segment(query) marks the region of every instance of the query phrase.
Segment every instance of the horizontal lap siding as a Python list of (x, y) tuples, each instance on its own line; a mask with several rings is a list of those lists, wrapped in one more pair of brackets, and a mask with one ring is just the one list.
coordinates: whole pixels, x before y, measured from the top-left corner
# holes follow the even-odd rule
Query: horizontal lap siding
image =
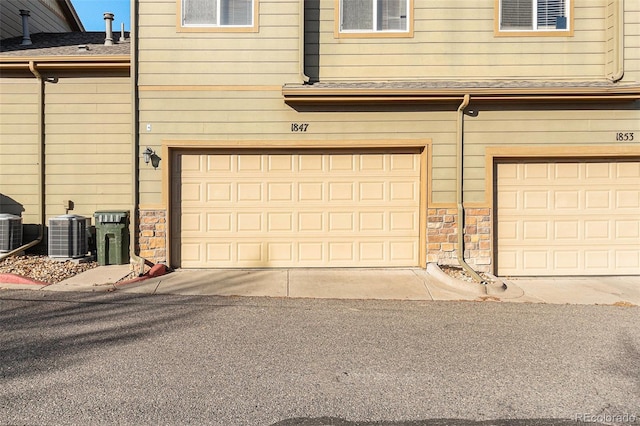
[[(293, 108), (284, 103), (281, 91), (282, 84), (298, 82), (298, 1), (260, 1), (259, 33), (182, 33), (176, 31), (176, 0), (157, 0), (140, 3), (140, 126), (140, 148), (149, 146), (159, 152), (163, 140), (315, 140), (432, 139), (430, 196), (433, 203), (455, 203), (456, 133), (456, 104), (417, 106), (373, 106)], [(306, 74), (326, 80), (417, 79), (565, 78), (602, 79), (607, 67), (607, 0), (575, 1), (575, 35), (571, 37), (494, 37), (494, 0), (416, 1), (415, 37), (411, 38), (339, 39), (334, 38), (334, 1), (306, 1)], [(549, 112), (535, 106), (504, 104), (497, 106), (475, 105), (472, 98), (472, 108), (479, 111), (478, 116), (465, 116), (465, 193), (467, 202), (488, 202), (485, 193), (485, 147), (514, 144), (539, 146), (615, 144), (614, 131), (637, 131), (638, 112), (625, 104), (591, 105), (585, 108), (567, 104), (546, 106)], [(141, 205), (162, 205), (161, 171), (141, 163), (140, 172)], [(638, 39), (626, 36), (626, 76), (637, 74), (639, 58)], [(626, 34), (638, 34), (637, 6), (627, 3)], [(291, 133), (291, 123), (309, 123), (307, 133)]]
[(462, 0), (454, 2), (432, 1), (415, 1), (414, 36), (410, 38), (370, 38), (336, 39), (334, 33), (334, 1), (307, 1), (306, 45), (307, 51), (306, 59), (308, 74), (323, 80), (404, 78), (409, 79), (432, 78), (445, 79), (468, 78), (482, 79), (505, 78), (603, 78), (606, 58), (606, 0), (594, 0), (587, 2), (575, 2), (574, 37), (495, 37), (494, 32), (494, 0)]
[[(524, 147), (547, 146), (551, 147), (572, 145), (580, 146), (582, 151), (576, 151), (577, 158), (589, 145), (620, 145), (625, 143), (616, 141), (616, 132), (633, 132), (639, 137), (640, 110), (627, 103), (586, 106), (565, 104), (560, 111), (557, 106), (522, 106), (518, 108), (505, 106), (480, 108), (476, 117), (465, 116), (465, 194), (467, 202), (489, 202), (485, 192), (485, 152), (487, 146), (520, 146)], [(637, 145), (637, 142), (625, 142), (629, 146)]]
[(640, 81), (640, 2), (634, 1), (625, 1), (625, 37), (624, 41), (625, 51), (625, 80), (636, 81)]
[[(236, 139), (252, 140), (291, 137), (290, 123), (299, 120), (299, 115), (284, 105), (280, 87), (286, 83), (300, 81), (299, 68), (299, 1), (259, 0), (260, 13), (257, 32), (178, 32), (176, 25), (176, 0), (142, 1), (139, 6), (139, 73), (140, 147), (150, 146), (160, 153), (162, 140), (169, 139), (223, 140)], [(140, 205), (157, 205), (162, 203), (161, 188), (161, 171), (140, 163)], [(210, 86), (231, 86), (229, 90), (207, 88)], [(249, 89), (233, 90), (250, 86), (259, 86), (259, 90)], [(146, 131), (149, 123), (152, 130)]]
[[(167, 91), (141, 90), (140, 109), (140, 147), (150, 146), (158, 152), (162, 140), (202, 140), (206, 146), (206, 141), (225, 140), (288, 140), (294, 142), (298, 140), (367, 141), (385, 139), (411, 139), (432, 138), (440, 143), (434, 150), (441, 157), (433, 169), (439, 177), (434, 186), (434, 194), (454, 190), (455, 171), (449, 169), (455, 162), (455, 105), (448, 109), (434, 109), (426, 114), (425, 108), (396, 107), (391, 114), (388, 109), (370, 108), (370, 112), (322, 111), (296, 111), (283, 103), (280, 88), (274, 90), (250, 91), (217, 90)], [(162, 202), (161, 193), (161, 175), (159, 170), (142, 165), (140, 172), (141, 205), (156, 205)], [(305, 133), (291, 132), (291, 123), (308, 123), (309, 127)], [(146, 130), (149, 123), (151, 130)]]
[(45, 131), (46, 135), (46, 170), (47, 178), (46, 193), (47, 215), (53, 216), (65, 213), (63, 200), (72, 200), (75, 205), (73, 213), (91, 217), (96, 210), (107, 209), (130, 209), (132, 197), (131, 159), (132, 155), (131, 124), (131, 93), (129, 77), (123, 76), (67, 77), (63, 76), (54, 84), (46, 83)]
[(286, 82), (299, 81), (299, 56), (298, 52), (299, 36), (298, 1), (260, 1), (259, 32), (178, 32), (176, 25), (176, 0), (157, 0), (141, 3), (139, 11), (139, 85), (233, 85), (244, 84), (281, 85)]
[(38, 202), (38, 172), (39, 168), (38, 145), (38, 96), (39, 84), (35, 78), (3, 78), (0, 82), (0, 96), (2, 100), (0, 104), (0, 213), (22, 214), (24, 224), (37, 223), (39, 219)]

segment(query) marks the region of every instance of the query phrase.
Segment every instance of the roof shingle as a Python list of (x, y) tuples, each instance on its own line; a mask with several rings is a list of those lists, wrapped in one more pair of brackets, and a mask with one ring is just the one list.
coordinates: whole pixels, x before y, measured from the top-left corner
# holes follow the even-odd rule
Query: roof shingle
[[(29, 57), (52, 56), (117, 56), (130, 54), (130, 45), (129, 33), (125, 33), (126, 41), (118, 42), (120, 32), (113, 34), (114, 44), (110, 46), (104, 46), (105, 32), (70, 32), (68, 33), (39, 33), (31, 35), (32, 44), (25, 46), (21, 45), (22, 37), (16, 37), (0, 41), (0, 57)], [(80, 49), (79, 46), (86, 46), (86, 49)]]

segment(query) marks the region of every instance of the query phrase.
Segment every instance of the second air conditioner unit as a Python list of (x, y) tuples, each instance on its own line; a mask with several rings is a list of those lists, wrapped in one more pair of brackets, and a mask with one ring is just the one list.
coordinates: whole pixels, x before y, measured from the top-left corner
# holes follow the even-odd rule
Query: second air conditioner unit
[(48, 251), (49, 257), (56, 258), (78, 258), (86, 256), (88, 252), (88, 222), (90, 219), (77, 215), (63, 215), (49, 219), (48, 246)]
[(10, 214), (0, 214), (0, 253), (9, 252), (21, 246), (22, 242), (22, 217)]

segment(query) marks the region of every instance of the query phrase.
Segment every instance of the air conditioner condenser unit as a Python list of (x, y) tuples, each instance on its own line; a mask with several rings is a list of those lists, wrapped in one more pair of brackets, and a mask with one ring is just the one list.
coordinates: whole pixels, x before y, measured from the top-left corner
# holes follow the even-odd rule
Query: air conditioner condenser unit
[(56, 258), (80, 258), (86, 256), (88, 252), (88, 229), (90, 219), (77, 215), (68, 215), (68, 214), (49, 219), (48, 246), (48, 251), (49, 257)]
[(22, 245), (22, 236), (23, 232), (22, 227), (22, 219), (20, 216), (4, 213), (0, 215), (0, 253), (6, 253), (18, 248)]

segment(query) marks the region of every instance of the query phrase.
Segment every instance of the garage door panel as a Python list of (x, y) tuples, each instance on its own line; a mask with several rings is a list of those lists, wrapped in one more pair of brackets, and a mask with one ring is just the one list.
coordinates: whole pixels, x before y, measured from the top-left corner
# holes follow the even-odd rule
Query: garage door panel
[(636, 181), (640, 178), (640, 162), (628, 162), (624, 163), (616, 164), (616, 178), (627, 178), (632, 179)]
[(638, 270), (640, 267), (640, 256), (637, 250), (630, 249), (632, 250), (620, 250), (615, 253), (615, 260), (617, 268), (624, 269), (628, 268)]
[(497, 223), (497, 255), (498, 273), (502, 275), (591, 275), (640, 274), (640, 186), (638, 178), (640, 174), (640, 161), (573, 161), (573, 162), (522, 163), (498, 164), (496, 205)]
[[(202, 156), (203, 160), (206, 161), (206, 171), (225, 172), (231, 172), (233, 169), (232, 156), (220, 154), (221, 155), (210, 156)], [(196, 157), (195, 155), (190, 157)]]
[(206, 252), (206, 260), (218, 267), (234, 265), (244, 267), (283, 267), (289, 265), (303, 263), (307, 266), (354, 266), (354, 262), (369, 262), (379, 266), (388, 266), (391, 260), (395, 266), (415, 266), (415, 259), (418, 249), (417, 241), (412, 240), (391, 242), (380, 240), (356, 239), (357, 240), (346, 239), (328, 242), (322, 240), (305, 242), (289, 241), (285, 240), (281, 241), (262, 242), (237, 240), (233, 242), (223, 243), (212, 241), (206, 241), (196, 244), (182, 244), (182, 267), (202, 267), (202, 254)]
[(191, 250), (188, 257), (181, 255), (181, 267), (393, 266), (417, 266), (419, 254), (420, 156), (419, 152), (395, 153), (339, 153), (321, 154), (301, 151), (284, 153), (214, 154), (181, 154), (177, 164), (189, 164), (191, 169), (179, 171), (182, 197), (176, 208), (182, 212), (180, 248)]
[(640, 238), (640, 223), (636, 220), (616, 220), (615, 223), (615, 233), (616, 239), (621, 240), (628, 239), (632, 243), (636, 241)]
[[(640, 208), (640, 194), (636, 191), (621, 191), (615, 191), (616, 208), (621, 209), (631, 209), (631, 211)], [(638, 182), (640, 182), (640, 178), (638, 178)]]
[(207, 201), (227, 201), (227, 202), (232, 200), (232, 191), (233, 185), (229, 182), (222, 182), (218, 183), (207, 183)]

